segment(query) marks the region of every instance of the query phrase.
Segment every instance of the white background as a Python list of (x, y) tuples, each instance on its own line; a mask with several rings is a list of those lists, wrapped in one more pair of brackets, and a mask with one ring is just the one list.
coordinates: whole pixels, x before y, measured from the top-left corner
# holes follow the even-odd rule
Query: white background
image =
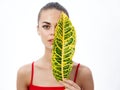
[[(55, 0), (53, 1), (57, 1), (63, 5), (69, 12), (71, 21), (75, 27), (77, 34), (77, 39), (76, 52), (74, 56), (74, 61), (78, 62), (87, 66), (90, 68), (93, 74), (94, 82), (95, 86), (95, 90), (120, 90), (120, 0)], [(49, 2), (49, 0), (0, 0), (0, 90), (16, 90), (16, 78), (17, 70), (23, 65), (29, 63), (38, 59), (42, 56), (44, 51), (44, 47), (39, 36), (38, 35), (36, 30), (37, 20), (37, 16), (39, 11), (42, 6)]]

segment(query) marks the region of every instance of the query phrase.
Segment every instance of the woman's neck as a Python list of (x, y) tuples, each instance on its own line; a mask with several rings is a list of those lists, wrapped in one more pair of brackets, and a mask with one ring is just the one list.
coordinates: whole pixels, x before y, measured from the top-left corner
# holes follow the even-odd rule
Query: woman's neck
[(43, 61), (43, 62), (51, 64), (52, 54), (52, 49), (46, 48), (45, 47), (45, 52), (42, 59)]

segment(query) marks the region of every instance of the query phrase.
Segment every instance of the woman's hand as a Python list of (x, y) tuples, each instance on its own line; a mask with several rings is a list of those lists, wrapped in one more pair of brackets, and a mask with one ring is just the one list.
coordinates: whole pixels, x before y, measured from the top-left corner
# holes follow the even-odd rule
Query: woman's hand
[(59, 82), (65, 86), (65, 90), (81, 90), (81, 89), (76, 83), (71, 80), (63, 79), (65, 80)]

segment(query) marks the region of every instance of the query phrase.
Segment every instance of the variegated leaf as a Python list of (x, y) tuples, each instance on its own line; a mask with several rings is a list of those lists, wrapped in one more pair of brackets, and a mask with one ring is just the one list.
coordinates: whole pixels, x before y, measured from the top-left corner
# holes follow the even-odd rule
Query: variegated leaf
[(76, 36), (75, 30), (70, 20), (66, 14), (62, 12), (62, 13), (56, 27), (55, 31), (55, 35), (53, 44), (52, 55), (52, 68), (53, 74), (57, 81), (62, 80), (65, 78), (69, 78), (69, 75), (72, 69), (72, 65), (73, 61), (72, 60), (74, 53), (75, 50)]

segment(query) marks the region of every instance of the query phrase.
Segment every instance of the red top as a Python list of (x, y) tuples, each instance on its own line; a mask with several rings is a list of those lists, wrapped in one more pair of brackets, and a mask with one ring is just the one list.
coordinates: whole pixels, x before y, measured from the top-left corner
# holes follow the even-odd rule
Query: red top
[[(37, 86), (32, 84), (33, 80), (34, 68), (34, 61), (32, 64), (32, 71), (31, 76), (31, 80), (29, 88), (29, 90), (64, 90), (66, 88), (61, 86), (61, 87), (54, 86), (56, 87), (52, 87), (48, 86), (50, 87), (41, 86)], [(74, 80), (75, 83), (76, 81), (77, 75), (79, 66), (81, 65), (79, 64), (78, 63), (76, 70)]]

